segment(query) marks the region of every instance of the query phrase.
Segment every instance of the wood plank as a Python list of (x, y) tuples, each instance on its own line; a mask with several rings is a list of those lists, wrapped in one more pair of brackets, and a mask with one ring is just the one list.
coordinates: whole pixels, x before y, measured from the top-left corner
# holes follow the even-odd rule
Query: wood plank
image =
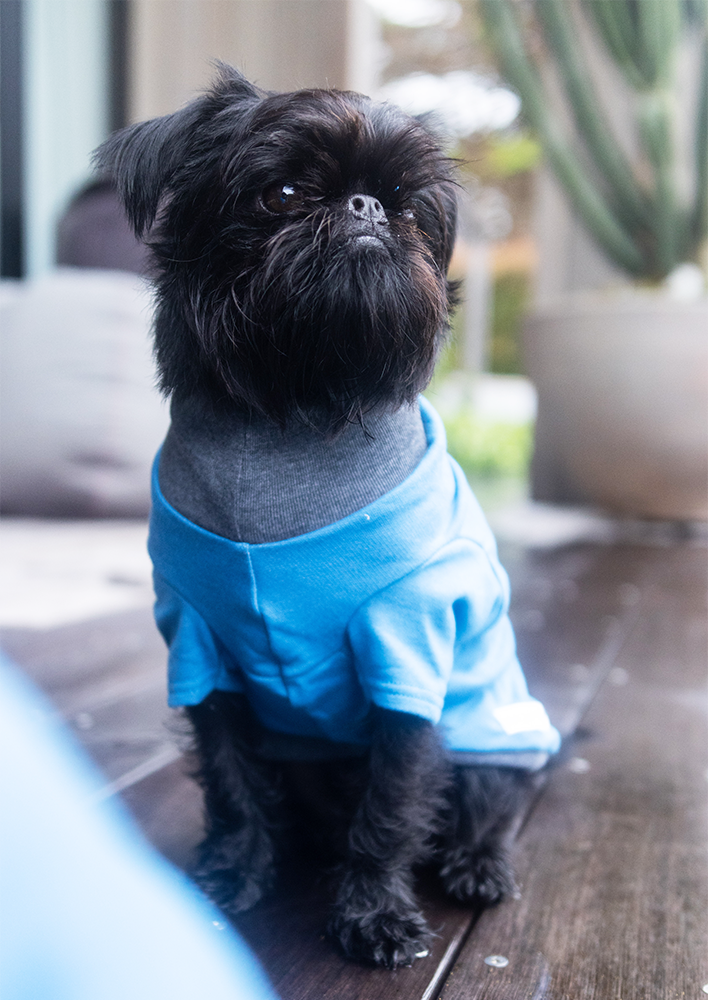
[(240, 918), (236, 926), (253, 948), (282, 1000), (347, 1000), (353, 998), (372, 1000), (405, 1000), (436, 997), (474, 920), (469, 908), (457, 906), (429, 892), (424, 899), (423, 911), (438, 935), (429, 956), (416, 962), (413, 967), (390, 971), (357, 965), (339, 955), (324, 934), (329, 908), (329, 898), (322, 873), (315, 868), (310, 870), (290, 871), (280, 895)]
[(618, 645), (622, 643), (635, 618), (642, 591), (640, 583), (645, 560), (651, 556), (652, 549), (579, 545), (551, 551), (501, 551), (513, 582), (511, 616), (516, 631), (519, 654), (532, 692), (543, 701), (554, 723), (564, 736), (574, 731), (580, 717), (590, 702), (611, 665)]
[(165, 693), (166, 650), (153, 621), (151, 610), (147, 608), (56, 628), (41, 630), (5, 628), (0, 634), (0, 645), (46, 693), (110, 783), (117, 781), (147, 761), (162, 758), (164, 764), (170, 756), (168, 750), (175, 745)]
[(145, 690), (134, 690), (109, 703), (73, 714), (68, 720), (74, 732), (115, 791), (120, 791), (126, 787), (126, 774), (136, 771), (136, 781), (149, 761), (163, 767), (179, 756), (178, 740), (173, 734), (172, 714), (165, 704), (164, 680)]
[[(120, 786), (122, 778), (149, 761), (172, 739), (165, 721), (165, 650), (148, 612), (132, 612), (43, 631), (4, 629), (3, 644), (13, 657), (42, 686), (68, 720), (81, 742), (107, 776), (107, 791)], [(358, 997), (371, 988), (381, 998), (418, 996), (442, 983), (471, 923), (470, 910), (433, 899), (427, 908), (432, 924), (440, 933), (430, 958), (413, 969), (391, 973), (358, 967), (340, 957), (324, 937), (329, 902), (321, 871), (300, 869), (285, 872), (283, 891), (243, 919), (240, 930), (253, 945), (273, 981), (285, 989), (288, 996), (308, 996), (314, 981), (321, 997), (340, 996), (346, 982)], [(158, 849), (175, 864), (187, 869), (203, 832), (201, 791), (187, 775), (185, 762), (178, 759), (121, 789), (122, 797), (147, 836)]]
[[(583, 738), (570, 743), (519, 840), (519, 867), (523, 896), (481, 916), (442, 992), (442, 1000), (518, 1000), (537, 997), (548, 1000), (668, 1000), (700, 995), (702, 985), (708, 982), (708, 882), (706, 780), (708, 761), (706, 675), (706, 551), (678, 546), (672, 549), (617, 552), (640, 564), (642, 597), (636, 626), (583, 721)], [(508, 958), (506, 968), (490, 968), (483, 960), (496, 953)], [(578, 765), (578, 758), (587, 762), (587, 772)]]
[(166, 654), (163, 642), (155, 626), (151, 609), (145, 608), (49, 629), (3, 628), (0, 632), (0, 643), (9, 656), (17, 662), (50, 697), (66, 716), (121, 696), (123, 690), (143, 689), (146, 684), (164, 684)]
[[(639, 613), (647, 567), (656, 561), (651, 550), (578, 546), (552, 552), (504, 551), (514, 590), (512, 613), (531, 689), (546, 701), (553, 719), (566, 732), (570, 732), (615, 665), (617, 653)], [(135, 766), (148, 765), (164, 736), (164, 650), (147, 611), (40, 634), (13, 633), (14, 649), (76, 723), (77, 711), (92, 714), (93, 725), (77, 733), (118, 784)], [(437, 998), (450, 971), (450, 984), (458, 977), (465, 960), (454, 962), (475, 920), (475, 914), (427, 892), (424, 909), (440, 935), (431, 956), (395, 973), (358, 967), (338, 956), (324, 936), (329, 895), (315, 866), (286, 873), (284, 890), (238, 922), (284, 1000), (412, 997)], [(200, 793), (177, 760), (123, 789), (123, 797), (154, 844), (174, 862), (185, 867), (201, 834)], [(479, 935), (476, 927), (464, 954)]]
[(174, 864), (187, 871), (193, 860), (194, 847), (203, 839), (202, 793), (194, 781), (188, 776), (185, 760), (178, 759), (159, 769), (122, 791), (121, 797), (133, 814), (148, 839)]
[[(410, 969), (402, 969), (393, 973), (355, 965), (340, 956), (325, 935), (330, 901), (325, 874), (315, 859), (285, 869), (277, 893), (237, 921), (237, 928), (250, 945), (283, 1000), (304, 1000), (309, 997), (325, 1000), (345, 1000), (350, 997), (390, 1000), (394, 998), (433, 997), (442, 985), (472, 924), (475, 914), (442, 898), (430, 887), (425, 894), (423, 908), (437, 935), (431, 955)], [(184, 761), (177, 761), (124, 791), (123, 799), (138, 820), (144, 832), (169, 860), (181, 867), (188, 868), (196, 845), (202, 837), (201, 794), (193, 781), (186, 776)]]
[[(515, 582), (522, 582), (514, 610), (519, 626), (519, 644), (537, 653), (532, 666), (532, 686), (542, 684), (549, 673), (556, 671), (560, 691), (556, 701), (556, 716), (568, 725), (577, 718), (614, 662), (615, 651), (631, 628), (636, 611), (623, 602), (616, 583), (630, 583), (635, 568), (626, 557), (616, 560), (607, 550), (588, 549), (541, 555), (520, 554), (512, 570)], [(437, 998), (447, 975), (456, 975), (456, 954), (472, 930), (477, 914), (431, 894), (423, 897), (423, 908), (432, 926), (440, 928), (440, 937), (431, 956), (416, 963), (413, 969), (392, 973), (355, 966), (336, 955), (323, 935), (327, 913), (327, 895), (314, 870), (296, 875), (286, 891), (241, 919), (238, 924), (284, 1000), (376, 998), (401, 997)], [(537, 629), (537, 617), (526, 613), (544, 608), (543, 630)], [(578, 603), (571, 618), (568, 612), (568, 594)], [(579, 651), (588, 664), (582, 671), (576, 670)]]

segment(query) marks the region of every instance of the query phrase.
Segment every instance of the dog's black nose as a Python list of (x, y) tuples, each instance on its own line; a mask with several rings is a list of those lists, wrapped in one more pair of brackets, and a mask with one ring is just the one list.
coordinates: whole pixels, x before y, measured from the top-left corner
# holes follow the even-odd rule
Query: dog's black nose
[(356, 218), (369, 221), (375, 224), (382, 224), (388, 221), (384, 210), (380, 202), (372, 196), (360, 194), (355, 194), (348, 199), (347, 206), (348, 210), (353, 213)]

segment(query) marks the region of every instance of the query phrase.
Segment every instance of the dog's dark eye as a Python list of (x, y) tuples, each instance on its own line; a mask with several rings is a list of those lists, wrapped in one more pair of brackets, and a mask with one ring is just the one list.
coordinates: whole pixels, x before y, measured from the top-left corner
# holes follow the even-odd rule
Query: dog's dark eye
[(303, 205), (304, 199), (304, 195), (302, 191), (290, 184), (275, 184), (266, 189), (262, 195), (262, 201), (264, 205), (270, 212), (282, 214), (299, 208)]

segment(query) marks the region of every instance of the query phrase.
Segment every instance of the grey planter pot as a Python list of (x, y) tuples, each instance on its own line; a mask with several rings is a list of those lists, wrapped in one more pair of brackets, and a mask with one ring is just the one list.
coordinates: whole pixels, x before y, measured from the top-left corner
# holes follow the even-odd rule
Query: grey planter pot
[(677, 302), (647, 293), (615, 298), (587, 297), (540, 309), (527, 319), (523, 335), (527, 371), (539, 393), (535, 454), (532, 467), (532, 496), (538, 500), (592, 504), (622, 515), (678, 520), (708, 519), (708, 298), (693, 302)]

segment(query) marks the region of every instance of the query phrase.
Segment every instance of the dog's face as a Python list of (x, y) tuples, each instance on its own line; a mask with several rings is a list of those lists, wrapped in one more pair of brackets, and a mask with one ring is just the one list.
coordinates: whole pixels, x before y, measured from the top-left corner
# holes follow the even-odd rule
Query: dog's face
[(98, 152), (98, 164), (115, 177), (137, 234), (148, 232), (156, 263), (158, 296), (156, 347), (163, 388), (171, 392), (207, 391), (212, 398), (252, 408), (283, 424), (294, 418), (315, 421), (332, 430), (382, 401), (394, 406), (412, 400), (429, 379), (446, 323), (452, 292), (445, 277), (454, 239), (456, 201), (450, 163), (427, 128), (393, 106), (375, 104), (360, 95), (327, 90), (265, 95), (234, 71), (224, 67), (212, 91), (176, 114), (131, 127), (111, 138)]

